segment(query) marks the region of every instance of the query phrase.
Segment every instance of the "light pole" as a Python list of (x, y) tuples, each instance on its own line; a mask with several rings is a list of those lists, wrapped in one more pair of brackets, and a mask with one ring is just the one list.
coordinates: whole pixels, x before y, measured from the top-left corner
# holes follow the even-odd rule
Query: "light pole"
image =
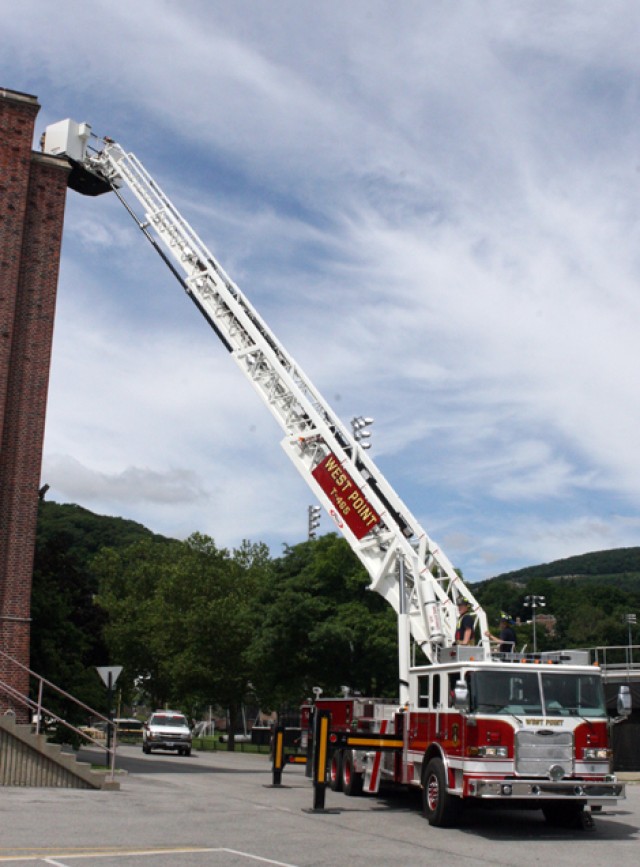
[(634, 613), (630, 613), (626, 615), (625, 619), (628, 626), (628, 646), (629, 668), (632, 664), (632, 626), (635, 626), (637, 623), (637, 615)]
[(524, 600), (524, 606), (532, 608), (533, 639), (533, 647), (534, 655), (537, 651), (536, 622), (536, 611), (537, 607), (546, 607), (546, 597), (539, 595), (527, 595)]
[(368, 450), (371, 446), (369, 439), (371, 435), (370, 431), (366, 430), (367, 427), (373, 424), (374, 420), (373, 418), (360, 416), (358, 417), (354, 417), (351, 421), (352, 432), (355, 440), (359, 444), (362, 449)]

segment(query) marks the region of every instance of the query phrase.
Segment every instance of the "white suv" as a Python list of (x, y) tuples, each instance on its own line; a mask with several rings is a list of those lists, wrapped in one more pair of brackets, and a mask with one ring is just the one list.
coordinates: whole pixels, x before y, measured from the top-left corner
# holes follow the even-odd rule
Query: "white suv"
[(145, 754), (150, 754), (154, 749), (175, 750), (181, 755), (190, 756), (192, 743), (192, 734), (185, 716), (178, 711), (166, 710), (158, 710), (152, 714), (144, 725), (143, 732), (143, 742), (142, 749)]

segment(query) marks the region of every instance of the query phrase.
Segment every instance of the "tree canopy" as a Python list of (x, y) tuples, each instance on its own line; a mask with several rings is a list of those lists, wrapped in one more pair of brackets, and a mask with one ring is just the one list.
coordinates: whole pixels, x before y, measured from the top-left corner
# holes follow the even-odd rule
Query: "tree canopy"
[[(106, 545), (123, 546), (142, 539), (168, 542), (139, 524), (120, 518), (99, 516), (77, 505), (40, 501), (39, 506), (31, 601), (31, 669), (100, 712), (106, 712), (106, 692), (94, 668), (110, 664), (110, 654), (104, 632), (108, 619), (105, 610), (96, 603), (98, 582), (91, 568), (91, 557)], [(72, 722), (81, 722), (80, 713), (75, 706), (53, 697), (50, 701), (51, 709), (62, 714)]]
[(266, 546), (246, 543), (236, 552), (219, 549), (210, 537), (194, 534), (184, 542), (162, 543), (146, 540), (118, 550), (105, 548), (92, 560), (92, 568), (99, 582), (100, 591), (97, 602), (107, 613), (108, 620), (103, 634), (113, 656), (123, 661), (130, 684), (148, 695), (154, 707), (169, 705), (183, 708), (193, 715), (211, 703), (228, 708), (233, 721), (250, 691), (251, 671), (248, 661), (248, 650), (258, 625), (259, 609), (255, 602), (261, 573), (270, 568)]
[(286, 548), (282, 556), (274, 561), (268, 584), (263, 586), (261, 600), (263, 618), (251, 651), (258, 694), (266, 705), (275, 707), (311, 694), (313, 686), (320, 686), (326, 694), (339, 693), (343, 686), (364, 694), (395, 695), (397, 691), (397, 629), (394, 611), (380, 597), (367, 590), (368, 576), (346, 542), (333, 533), (316, 540)]

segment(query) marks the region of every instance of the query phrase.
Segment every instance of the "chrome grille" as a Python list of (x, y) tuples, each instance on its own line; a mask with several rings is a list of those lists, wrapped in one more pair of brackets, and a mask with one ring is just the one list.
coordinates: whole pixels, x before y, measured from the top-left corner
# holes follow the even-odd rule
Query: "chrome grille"
[(516, 772), (524, 776), (549, 777), (550, 768), (557, 766), (561, 767), (565, 776), (573, 773), (573, 737), (571, 732), (555, 732), (544, 729), (543, 730), (518, 732), (516, 736)]

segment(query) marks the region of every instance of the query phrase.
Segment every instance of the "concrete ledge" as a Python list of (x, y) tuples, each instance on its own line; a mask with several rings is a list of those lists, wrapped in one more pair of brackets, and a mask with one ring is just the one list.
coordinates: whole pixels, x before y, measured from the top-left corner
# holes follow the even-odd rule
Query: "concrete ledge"
[(119, 790), (119, 783), (107, 779), (106, 775), (92, 770), (89, 764), (77, 761), (74, 754), (63, 752), (60, 745), (48, 743), (43, 735), (37, 735), (32, 732), (30, 725), (17, 724), (12, 715), (0, 716), (0, 786), (27, 787), (45, 787)]

